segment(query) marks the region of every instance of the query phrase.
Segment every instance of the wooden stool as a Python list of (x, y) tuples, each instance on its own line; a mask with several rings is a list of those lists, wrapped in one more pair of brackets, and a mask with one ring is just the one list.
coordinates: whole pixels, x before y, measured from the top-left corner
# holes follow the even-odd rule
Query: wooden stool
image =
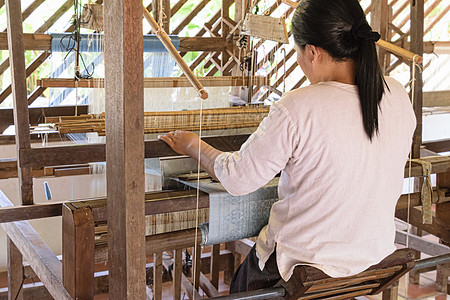
[[(383, 291), (383, 299), (396, 299), (396, 289), (398, 280), (411, 269), (415, 266), (414, 255), (414, 251), (410, 249), (399, 249), (378, 264), (372, 266), (360, 274), (348, 277), (334, 278), (330, 277), (321, 271), (311, 266), (298, 266), (294, 269), (294, 273), (288, 281), (280, 280), (276, 286), (282, 286), (286, 292), (284, 299), (335, 299), (348, 299), (359, 296), (376, 294)], [(392, 291), (388, 291), (391, 285), (393, 285)]]

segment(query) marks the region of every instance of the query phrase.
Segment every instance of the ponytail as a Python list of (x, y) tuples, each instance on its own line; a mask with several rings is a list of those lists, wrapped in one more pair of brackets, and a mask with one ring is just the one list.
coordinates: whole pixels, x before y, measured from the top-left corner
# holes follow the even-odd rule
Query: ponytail
[(378, 131), (378, 114), (379, 104), (383, 95), (385, 82), (378, 61), (375, 43), (380, 37), (379, 33), (373, 32), (366, 20), (362, 8), (357, 0), (303, 0), (299, 3), (292, 20), (292, 29), (295, 43), (302, 48), (308, 44), (323, 48), (337, 61), (353, 60), (356, 66), (355, 75), (355, 83), (358, 88), (364, 129), (370, 141)]
[(379, 65), (375, 46), (375, 42), (381, 37), (378, 33), (372, 31), (365, 18), (359, 20), (352, 26), (351, 31), (352, 38), (359, 43), (358, 50), (354, 59), (356, 65), (355, 76), (355, 83), (358, 88), (364, 128), (371, 141), (375, 133), (378, 133), (378, 108), (384, 92), (384, 86), (386, 84)]

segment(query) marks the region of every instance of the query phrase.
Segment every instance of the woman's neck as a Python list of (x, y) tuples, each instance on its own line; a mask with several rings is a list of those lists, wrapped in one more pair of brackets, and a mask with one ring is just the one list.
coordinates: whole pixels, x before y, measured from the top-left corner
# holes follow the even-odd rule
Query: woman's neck
[(355, 83), (355, 69), (356, 67), (354, 61), (350, 59), (343, 61), (336, 61), (330, 57), (327, 59), (323, 60), (323, 62), (320, 74), (320, 82), (330, 81), (334, 81), (354, 85)]

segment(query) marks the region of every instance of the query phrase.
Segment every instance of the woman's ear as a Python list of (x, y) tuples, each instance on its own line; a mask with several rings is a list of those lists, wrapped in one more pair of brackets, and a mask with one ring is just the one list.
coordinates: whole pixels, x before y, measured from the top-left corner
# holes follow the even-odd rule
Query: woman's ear
[(311, 63), (313, 63), (317, 62), (321, 55), (321, 50), (320, 48), (313, 45), (307, 45), (308, 49), (309, 58)]

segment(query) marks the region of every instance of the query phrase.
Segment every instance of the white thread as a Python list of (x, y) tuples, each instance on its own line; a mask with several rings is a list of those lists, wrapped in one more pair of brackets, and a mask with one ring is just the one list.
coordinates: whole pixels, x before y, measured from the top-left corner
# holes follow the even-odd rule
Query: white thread
[(197, 177), (196, 205), (195, 231), (194, 252), (194, 256), (193, 279), (193, 296), (195, 300), (196, 295), (195, 291), (196, 281), (199, 278), (196, 278), (197, 268), (199, 262), (197, 262), (196, 257), (200, 257), (196, 251), (201, 251), (197, 242), (198, 237), (199, 217), (199, 207), (200, 185), (200, 179), (201, 157), (201, 150), (202, 128), (203, 102), (201, 98), (200, 101), (199, 126), (198, 152)]

